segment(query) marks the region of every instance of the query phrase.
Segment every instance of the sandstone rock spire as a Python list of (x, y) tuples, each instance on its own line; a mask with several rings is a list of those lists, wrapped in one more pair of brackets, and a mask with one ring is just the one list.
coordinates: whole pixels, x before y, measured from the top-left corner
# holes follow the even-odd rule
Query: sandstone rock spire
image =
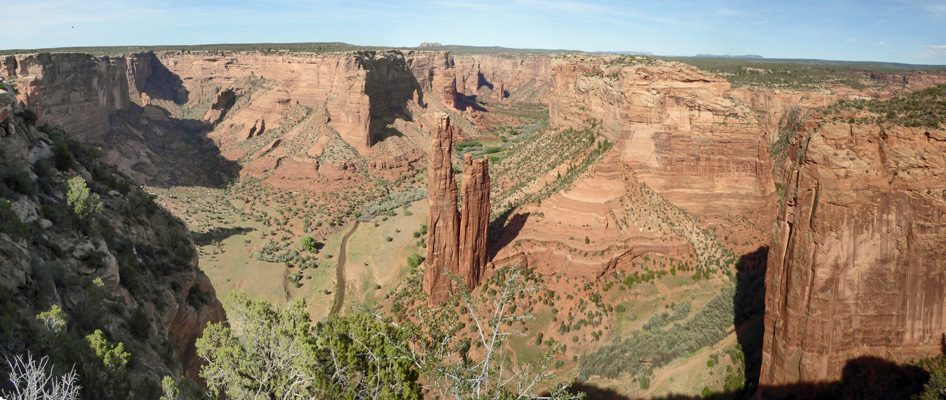
[(451, 163), (453, 130), (448, 117), (443, 116), (439, 119), (436, 133), (432, 135), (429, 153), (428, 192), (429, 217), (428, 221), (427, 250), (425, 274), (423, 283), (424, 289), (429, 295), (428, 304), (438, 304), (447, 299), (452, 288), (448, 272), (455, 275), (459, 269), (459, 217), (457, 207), (457, 187)]
[(436, 133), (432, 136), (429, 155), (428, 194), (429, 213), (426, 266), (423, 286), (429, 296), (428, 303), (432, 305), (439, 304), (446, 300), (452, 290), (450, 275), (456, 275), (470, 290), (480, 283), (488, 261), (488, 227), (490, 211), (490, 182), (487, 159), (475, 160), (469, 155), (465, 155), (462, 218), (457, 208), (457, 187), (452, 167), (452, 138), (454, 131), (447, 116), (440, 118)]
[(488, 158), (473, 160), (471, 154), (466, 154), (464, 160), (465, 166), (462, 187), (462, 204), (459, 236), (460, 252), (459, 274), (468, 288), (473, 289), (479, 284), (484, 272), (488, 258), (488, 228), (490, 213), (490, 180), (488, 168)]

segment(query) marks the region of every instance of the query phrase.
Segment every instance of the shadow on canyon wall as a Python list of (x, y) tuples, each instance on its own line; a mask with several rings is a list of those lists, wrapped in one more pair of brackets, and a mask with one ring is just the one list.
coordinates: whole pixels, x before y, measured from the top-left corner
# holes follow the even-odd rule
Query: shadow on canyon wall
[(223, 188), (238, 178), (241, 167), (238, 162), (223, 157), (218, 146), (207, 136), (212, 129), (212, 125), (203, 120), (183, 119), (174, 118), (166, 109), (151, 105), (143, 107), (133, 104), (127, 109), (115, 111), (109, 114), (110, 129), (105, 141), (105, 148), (110, 147), (123, 157), (139, 157), (128, 159), (134, 161), (130, 167), (135, 172), (148, 177), (143, 183), (160, 187), (179, 186), (197, 186)]
[(138, 56), (145, 59), (141, 60), (151, 67), (142, 89), (142, 92), (154, 99), (159, 99), (171, 101), (181, 106), (189, 101), (189, 91), (184, 87), (182, 79), (167, 68), (157, 57), (152, 51)]
[(234, 235), (242, 235), (254, 231), (254, 228), (244, 227), (216, 227), (206, 232), (201, 232), (191, 231), (191, 235), (196, 245), (201, 246), (209, 245), (215, 242), (220, 242)]
[(398, 118), (408, 122), (414, 120), (408, 105), (416, 94), (418, 104), (426, 107), (423, 97), (423, 91), (420, 84), (409, 68), (404, 58), (385, 54), (381, 58), (369, 59), (363, 55), (360, 60), (362, 67), (366, 70), (365, 85), (365, 93), (369, 99), (369, 139), (371, 144), (377, 143), (389, 137), (402, 136), (401, 132), (391, 126)]
[(489, 254), (488, 259), (493, 260), (499, 250), (510, 244), (517, 236), (524, 226), (531, 213), (516, 213), (513, 215), (515, 208), (511, 208), (490, 222), (488, 230), (489, 234)]

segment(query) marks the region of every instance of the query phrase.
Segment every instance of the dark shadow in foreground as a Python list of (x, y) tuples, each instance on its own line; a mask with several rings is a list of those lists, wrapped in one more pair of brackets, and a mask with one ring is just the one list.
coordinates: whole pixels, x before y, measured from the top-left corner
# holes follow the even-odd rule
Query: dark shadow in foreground
[(736, 288), (733, 300), (734, 326), (736, 330), (737, 341), (743, 353), (745, 370), (745, 385), (741, 393), (752, 395), (758, 385), (761, 369), (763, 337), (764, 333), (765, 287), (764, 283), (769, 249), (766, 245), (752, 252), (742, 255), (736, 263)]
[(194, 241), (195, 245), (200, 246), (210, 245), (214, 242), (220, 242), (234, 235), (240, 235), (254, 231), (254, 228), (246, 227), (215, 227), (207, 232), (199, 232), (191, 231), (191, 235)]
[[(839, 381), (824, 383), (802, 383), (778, 386), (763, 386), (758, 388), (758, 399), (808, 399), (827, 400), (831, 399), (852, 400), (884, 400), (911, 399), (922, 391), (924, 385), (930, 378), (930, 374), (925, 370), (916, 366), (903, 366), (875, 357), (862, 357), (848, 361), (843, 370), (842, 377)], [(682, 395), (672, 394), (651, 398), (659, 400), (739, 399), (754, 397), (741, 392), (713, 392), (707, 391), (701, 395)], [(611, 389), (598, 387), (587, 383), (573, 385), (573, 392), (586, 392), (586, 398), (591, 400), (606, 399), (626, 400), (632, 398), (619, 394)]]

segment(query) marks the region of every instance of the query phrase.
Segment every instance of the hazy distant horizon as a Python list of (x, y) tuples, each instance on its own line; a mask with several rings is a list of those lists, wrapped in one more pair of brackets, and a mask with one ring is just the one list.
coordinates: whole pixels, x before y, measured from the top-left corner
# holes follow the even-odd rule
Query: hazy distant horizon
[(0, 37), (1, 49), (41, 49), (70, 47), (193, 45), (197, 44), (256, 43), (343, 42), (361, 46), (414, 47), (426, 41), (453, 45), (529, 49), (563, 49), (590, 52), (640, 52), (664, 56), (725, 55), (760, 55), (769, 59), (810, 59), (938, 65), (946, 64), (946, 2), (936, 0), (854, 1), (799, 1), (788, 4), (759, 4), (746, 1), (699, 2), (691, 0), (654, 4), (616, 1), (486, 0), (476, 4), (439, 0), (413, 0), (392, 4), (375, 0), (331, 1), (265, 1), (257, 0), (197, 2), (177, 0), (141, 1), (95, 0), (76, 2), (65, 0), (42, 0), (5, 5), (8, 32), (18, 33)]

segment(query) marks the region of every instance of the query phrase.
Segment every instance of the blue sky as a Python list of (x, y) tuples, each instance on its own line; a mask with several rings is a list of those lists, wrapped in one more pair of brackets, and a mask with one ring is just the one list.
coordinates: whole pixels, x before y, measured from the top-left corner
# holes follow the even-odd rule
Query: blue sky
[(498, 0), (452, 1), (444, 0), (384, 1), (362, 0), (338, 1), (308, 0), (245, 1), (25, 0), (3, 5), (5, 34), (0, 37), (0, 49), (78, 46), (337, 41), (363, 45), (414, 46), (424, 41), (466, 45), (566, 49), (593, 51), (642, 51), (661, 55), (730, 54), (756, 54), (771, 58), (809, 58), (937, 64), (946, 64), (946, 0), (846, 1), (672, 1)]

